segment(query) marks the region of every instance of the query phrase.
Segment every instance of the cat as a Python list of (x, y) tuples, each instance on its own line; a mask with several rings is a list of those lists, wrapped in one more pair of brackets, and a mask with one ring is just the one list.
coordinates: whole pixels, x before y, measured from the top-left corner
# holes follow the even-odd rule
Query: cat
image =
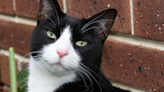
[(88, 19), (81, 19), (73, 17), (63, 13), (60, 8), (58, 2), (55, 0), (40, 0), (40, 7), (37, 20), (37, 25), (32, 34), (31, 41), (31, 52), (29, 68), (28, 88), (28, 92), (128, 92), (130, 91), (125, 91), (118, 88), (113, 87), (111, 84), (103, 74), (100, 67), (103, 47), (104, 42), (106, 39), (114, 22), (116, 15), (117, 11), (114, 9), (109, 9), (101, 12), (95, 15)]

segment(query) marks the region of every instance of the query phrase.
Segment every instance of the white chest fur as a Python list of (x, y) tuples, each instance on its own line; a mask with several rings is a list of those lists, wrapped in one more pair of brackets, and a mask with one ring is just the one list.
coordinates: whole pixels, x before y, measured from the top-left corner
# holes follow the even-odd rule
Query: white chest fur
[(33, 61), (35, 60), (31, 58), (30, 63), (29, 70), (30, 68), (29, 72), (30, 72), (28, 84), (28, 92), (52, 92), (59, 88), (61, 86), (66, 83), (75, 81), (76, 76), (75, 72), (70, 72), (69, 74), (62, 76), (57, 76), (49, 72), (43, 68), (43, 69), (39, 67), (35, 64), (37, 64), (37, 61)]

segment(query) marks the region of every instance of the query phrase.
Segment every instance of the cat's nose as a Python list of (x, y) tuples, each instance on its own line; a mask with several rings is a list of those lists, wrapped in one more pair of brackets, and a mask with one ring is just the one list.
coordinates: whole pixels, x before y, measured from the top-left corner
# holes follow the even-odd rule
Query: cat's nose
[(67, 55), (69, 53), (65, 50), (57, 50), (58, 56), (59, 54), (60, 59)]

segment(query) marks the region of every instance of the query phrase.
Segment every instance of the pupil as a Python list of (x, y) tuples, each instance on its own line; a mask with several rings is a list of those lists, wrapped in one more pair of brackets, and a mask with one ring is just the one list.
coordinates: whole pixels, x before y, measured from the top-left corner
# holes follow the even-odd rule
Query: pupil
[(83, 44), (82, 40), (81, 42), (81, 46)]
[(53, 36), (53, 33), (51, 33), (51, 36)]

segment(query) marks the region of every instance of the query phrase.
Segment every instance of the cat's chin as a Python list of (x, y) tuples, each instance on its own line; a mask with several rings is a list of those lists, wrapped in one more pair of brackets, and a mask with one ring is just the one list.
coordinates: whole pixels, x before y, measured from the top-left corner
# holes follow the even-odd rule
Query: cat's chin
[(70, 73), (75, 72), (75, 69), (71, 68), (70, 67), (65, 65), (58, 62), (59, 63), (54, 63), (50, 62), (52, 63), (44, 61), (43, 62), (40, 58), (39, 60), (32, 57), (30, 57), (31, 61), (30, 59), (31, 63), (31, 65), (33, 65), (37, 67), (39, 71), (45, 71), (50, 73), (54, 75), (60, 76), (69, 74)]
[(71, 73), (72, 72), (76, 72), (73, 70), (69, 70), (60, 69), (56, 70), (48, 70), (55, 75), (59, 76), (63, 76)]
[(71, 72), (75, 72), (75, 70), (73, 69), (68, 69), (63, 66), (60, 62), (56, 63), (52, 64), (53, 63), (49, 64), (49, 69), (48, 70), (52, 73), (56, 75), (62, 76), (60, 75), (66, 75), (70, 73)]

